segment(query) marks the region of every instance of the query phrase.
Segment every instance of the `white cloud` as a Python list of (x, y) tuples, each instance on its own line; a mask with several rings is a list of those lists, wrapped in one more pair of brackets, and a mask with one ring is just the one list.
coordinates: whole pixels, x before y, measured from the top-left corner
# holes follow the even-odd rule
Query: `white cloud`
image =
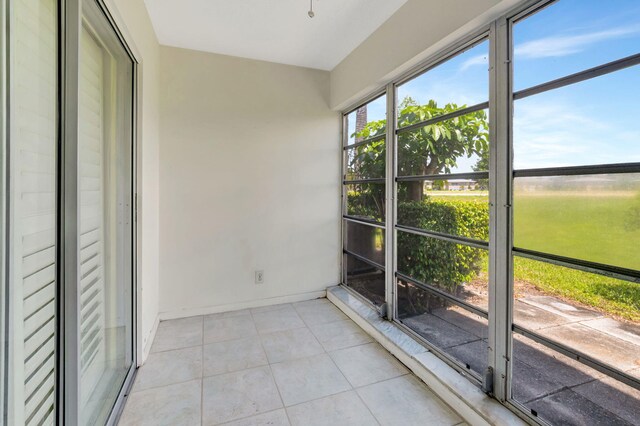
[(477, 55), (479, 56), (472, 57), (468, 59), (461, 65), (460, 70), (460, 71), (464, 71), (473, 66), (479, 65), (483, 65), (488, 67), (488, 55)]
[(625, 27), (609, 30), (571, 36), (556, 36), (543, 38), (522, 43), (519, 45), (515, 46), (515, 54), (522, 58), (533, 58), (556, 57), (566, 56), (583, 51), (588, 46), (592, 44), (636, 34), (640, 33), (640, 26), (635, 26)]
[(619, 125), (618, 119), (611, 116), (600, 117), (592, 112), (589, 106), (579, 106), (572, 102), (567, 102), (561, 99), (549, 100), (531, 98), (524, 103), (517, 102), (514, 113), (514, 168), (519, 169), (595, 164), (617, 163), (640, 157), (640, 145), (629, 142), (638, 137), (638, 132), (628, 132), (625, 127)]

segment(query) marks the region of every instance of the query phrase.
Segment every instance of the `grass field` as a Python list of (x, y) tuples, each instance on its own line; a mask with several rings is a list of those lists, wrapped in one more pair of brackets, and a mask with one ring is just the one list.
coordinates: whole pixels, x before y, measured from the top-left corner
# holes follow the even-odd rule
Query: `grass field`
[[(640, 228), (633, 229), (629, 224), (629, 217), (639, 199), (635, 193), (619, 191), (586, 195), (574, 192), (549, 191), (544, 193), (517, 193), (514, 202), (514, 243), (518, 247), (632, 269), (640, 270)], [(640, 322), (640, 284), (597, 275), (522, 258), (515, 258), (514, 263), (514, 277), (516, 281), (533, 285), (540, 291), (589, 306), (627, 320)], [(449, 192), (441, 195), (429, 194), (435, 198), (469, 200), (486, 200), (486, 196), (479, 196), (472, 193), (460, 194)]]
[[(514, 246), (636, 270), (640, 270), (640, 228), (632, 229), (629, 225), (629, 217), (637, 199), (632, 192), (612, 192), (586, 195), (574, 193), (550, 192), (535, 195), (517, 194), (514, 200)], [(640, 321), (640, 284), (597, 275), (526, 259), (517, 258), (514, 262), (514, 279), (529, 282), (542, 291), (587, 305), (631, 321)]]
[(640, 270), (640, 228), (632, 229), (628, 226), (629, 218), (636, 199), (633, 193), (619, 191), (595, 196), (549, 192), (533, 195), (516, 195), (514, 202), (514, 245), (518, 247), (632, 269)]
[(571, 301), (575, 301), (602, 312), (633, 322), (640, 322), (640, 284), (628, 281), (624, 281), (541, 262), (515, 257), (514, 262), (514, 280), (519, 283), (534, 285), (539, 291)]

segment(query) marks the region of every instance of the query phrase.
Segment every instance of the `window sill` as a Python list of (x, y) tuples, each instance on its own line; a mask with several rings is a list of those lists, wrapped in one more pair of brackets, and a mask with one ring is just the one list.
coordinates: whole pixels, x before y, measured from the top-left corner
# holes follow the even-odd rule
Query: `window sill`
[(353, 295), (342, 286), (335, 286), (327, 289), (327, 298), (411, 370), (422, 380), (441, 398), (464, 418), (469, 423), (475, 425), (491, 425), (495, 424), (526, 425), (524, 421), (514, 413), (494, 399), (488, 396), (466, 378), (444, 362), (416, 340), (393, 323), (384, 319), (380, 318), (376, 310)]

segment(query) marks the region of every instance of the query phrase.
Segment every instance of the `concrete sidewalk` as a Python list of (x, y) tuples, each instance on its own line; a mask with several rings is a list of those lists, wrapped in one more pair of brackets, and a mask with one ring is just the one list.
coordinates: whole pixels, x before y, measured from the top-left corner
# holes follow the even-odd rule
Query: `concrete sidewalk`
[[(575, 424), (640, 425), (640, 392), (578, 362), (518, 334), (514, 334), (513, 349), (513, 377), (512, 390), (514, 399), (521, 403), (552, 424)], [(554, 297), (535, 295), (517, 299), (514, 303), (514, 321), (521, 326), (586, 354), (623, 371), (632, 376), (640, 378), (640, 326), (615, 320), (598, 312), (573, 305)], [(468, 366), (471, 370), (481, 373), (487, 367), (488, 327), (486, 320), (455, 306), (450, 306), (419, 315), (403, 318), (403, 322), (431, 342)], [(478, 302), (476, 294), (474, 305)]]
[[(576, 424), (640, 424), (640, 392), (578, 362), (563, 356), (545, 347), (520, 336), (514, 336), (514, 381), (513, 394), (516, 399), (537, 412), (551, 423)], [(598, 312), (573, 305), (551, 296), (529, 296), (514, 301), (514, 321), (518, 324), (621, 370), (634, 377), (640, 378), (640, 326), (616, 320)]]

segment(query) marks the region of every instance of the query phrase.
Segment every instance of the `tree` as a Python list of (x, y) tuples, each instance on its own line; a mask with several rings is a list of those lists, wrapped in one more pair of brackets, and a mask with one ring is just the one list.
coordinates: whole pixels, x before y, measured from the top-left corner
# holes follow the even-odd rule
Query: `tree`
[[(398, 175), (436, 175), (444, 172), (449, 174), (457, 165), (457, 159), (464, 157), (470, 157), (475, 154), (480, 157), (477, 167), (484, 157), (488, 160), (488, 125), (486, 113), (482, 110), (450, 119), (437, 122), (411, 131), (401, 132), (398, 136)], [(399, 106), (398, 121), (398, 128), (414, 124), (463, 109), (467, 106), (450, 103), (440, 108), (435, 101), (431, 100), (425, 105), (419, 105), (410, 97), (406, 97)], [(350, 162), (350, 167), (362, 176), (373, 177), (383, 177), (385, 168), (386, 144), (382, 141), (356, 147)], [(386, 119), (370, 122), (354, 136), (363, 140), (384, 134), (386, 130)], [(423, 181), (406, 182), (406, 199), (418, 201), (422, 200), (424, 195)], [(382, 190), (380, 194), (370, 194), (377, 198), (385, 196)], [(379, 205), (385, 205), (382, 201)]]
[[(479, 153), (479, 157), (476, 163), (472, 168), (474, 172), (481, 172), (489, 170), (489, 148), (487, 143), (487, 147)], [(477, 181), (478, 185), (478, 189), (484, 190), (488, 190), (489, 186), (489, 182), (488, 179), (479, 179)]]

